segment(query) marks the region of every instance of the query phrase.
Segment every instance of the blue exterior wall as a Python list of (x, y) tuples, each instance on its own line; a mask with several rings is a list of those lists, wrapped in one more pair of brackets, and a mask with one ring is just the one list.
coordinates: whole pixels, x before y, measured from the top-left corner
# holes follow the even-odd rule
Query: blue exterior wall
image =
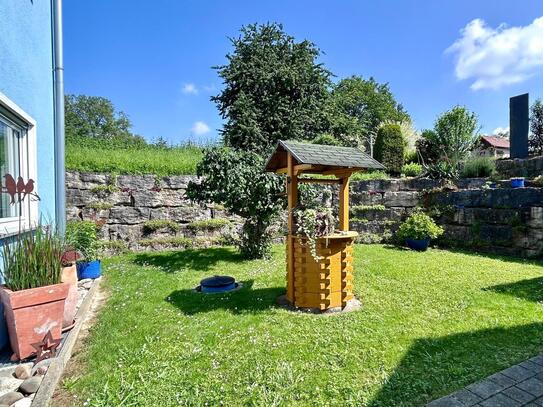
[(54, 116), (52, 35), (51, 0), (0, 0), (0, 91), (26, 112), (36, 121), (37, 153), (37, 186), (41, 199), (39, 204), (40, 212), (46, 219), (54, 221), (55, 211), (54, 166)]

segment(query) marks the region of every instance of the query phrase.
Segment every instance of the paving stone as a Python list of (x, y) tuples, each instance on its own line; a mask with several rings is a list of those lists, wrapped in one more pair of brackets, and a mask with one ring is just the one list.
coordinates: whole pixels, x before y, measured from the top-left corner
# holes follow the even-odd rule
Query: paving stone
[(464, 405), (460, 402), (451, 396), (447, 396), (433, 401), (425, 406), (428, 407), (464, 407)]
[(531, 378), (517, 384), (517, 388), (518, 387), (538, 397), (543, 396), (543, 381), (539, 380), (536, 378)]
[(500, 373), (497, 373), (487, 378), (502, 386), (505, 388), (510, 387), (516, 384), (518, 382)]
[(534, 357), (530, 359), (529, 360), (533, 362), (538, 364), (543, 365), (543, 355), (539, 355), (539, 356)]
[(502, 391), (502, 394), (504, 394), (509, 397), (513, 399), (523, 403), (527, 403), (534, 400), (536, 397), (533, 395), (515, 386), (506, 389)]
[(521, 366), (529, 370), (535, 371), (535, 372), (539, 373), (543, 372), (543, 365), (538, 364), (529, 360), (518, 364)]
[(537, 399), (532, 402), (540, 406), (543, 406), (543, 397), (541, 397)]
[(522, 406), (522, 404), (500, 393), (499, 393), (486, 400), (482, 401), (479, 406), (488, 407), (513, 407)]
[(451, 395), (451, 397), (452, 397), (461, 402), (462, 405), (468, 407), (476, 405), (479, 402), (483, 399), (472, 392), (466, 389), (463, 389)]
[(515, 380), (520, 381), (528, 379), (528, 378), (533, 376), (537, 373), (534, 372), (517, 365), (511, 367), (500, 372), (501, 373)]
[(504, 389), (504, 387), (490, 380), (486, 380), (467, 386), (466, 389), (485, 399), (499, 392)]

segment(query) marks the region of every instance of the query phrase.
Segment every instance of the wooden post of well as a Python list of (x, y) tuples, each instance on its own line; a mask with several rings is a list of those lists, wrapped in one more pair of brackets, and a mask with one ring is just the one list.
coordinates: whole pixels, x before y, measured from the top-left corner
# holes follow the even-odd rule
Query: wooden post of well
[(349, 176), (342, 178), (341, 179), (340, 189), (339, 194), (339, 227), (341, 231), (349, 231)]
[(297, 175), (294, 169), (294, 162), (291, 154), (287, 152), (287, 184), (288, 206), (288, 230), (287, 245), (288, 255), (287, 262), (288, 260), (287, 269), (287, 298), (293, 305), (295, 300), (294, 287), (294, 273), (295, 269), (294, 248), (294, 242), (295, 238), (294, 233), (293, 209), (297, 206), (298, 200), (298, 184)]

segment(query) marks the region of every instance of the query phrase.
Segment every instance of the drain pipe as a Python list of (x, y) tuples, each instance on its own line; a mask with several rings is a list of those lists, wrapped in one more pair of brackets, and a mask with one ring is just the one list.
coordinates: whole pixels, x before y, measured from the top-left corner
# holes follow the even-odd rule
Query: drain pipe
[(66, 229), (65, 166), (65, 128), (64, 119), (65, 115), (64, 106), (64, 76), (63, 55), (62, 0), (51, 0), (52, 13), (53, 19), (52, 18), (53, 51), (54, 57), (53, 61), (54, 101), (54, 159), (55, 181), (55, 217), (58, 230), (63, 236)]

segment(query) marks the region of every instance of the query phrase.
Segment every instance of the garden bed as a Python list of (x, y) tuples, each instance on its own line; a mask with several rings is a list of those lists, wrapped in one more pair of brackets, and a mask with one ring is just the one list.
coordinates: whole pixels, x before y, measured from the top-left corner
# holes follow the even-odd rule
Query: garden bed
[[(357, 246), (355, 250), (355, 295), (363, 302), (361, 311), (326, 318), (287, 311), (276, 305), (276, 298), (285, 291), (285, 254), (282, 246), (275, 246), (272, 259), (265, 261), (243, 261), (233, 249), (224, 248), (131, 254), (106, 260), (104, 285), (110, 297), (81, 352), (72, 360), (55, 405), (75, 406), (132, 405), (144, 406), (213, 405), (305, 405), (404, 406), (421, 405), (482, 379), (489, 375), (543, 352), (543, 268), (541, 263), (441, 250), (418, 253), (381, 245)], [(203, 297), (192, 290), (201, 279), (215, 274), (231, 275), (244, 285), (238, 292)]]

